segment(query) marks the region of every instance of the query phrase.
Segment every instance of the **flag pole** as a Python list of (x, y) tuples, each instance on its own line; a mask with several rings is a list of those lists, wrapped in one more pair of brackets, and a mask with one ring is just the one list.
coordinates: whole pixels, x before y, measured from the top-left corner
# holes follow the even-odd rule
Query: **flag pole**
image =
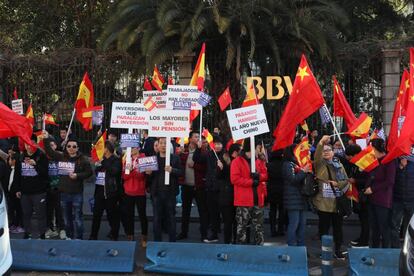
[(323, 107), (326, 109), (327, 113), (328, 114), (332, 125), (334, 129), (334, 131), (338, 137), (339, 140), (344, 150), (345, 150), (345, 147), (343, 142), (340, 136), (340, 134), (337, 129), (335, 123), (334, 123), (331, 115), (326, 105), (326, 102), (325, 104), (324, 102)]
[(72, 124), (74, 119), (74, 116), (76, 112), (76, 108), (74, 108), (72, 114), (68, 129), (66, 135), (64, 142), (65, 145), (67, 141), (70, 133)]
[[(200, 134), (201, 134), (203, 130), (202, 127), (202, 123), (203, 115), (202, 117), (203, 113), (203, 107), (201, 107), (200, 114)], [(202, 135), (200, 135), (200, 143), (202, 140)]]
[(44, 112), (43, 115), (42, 120), (43, 118), (42, 123), (42, 131), (46, 130), (45, 129), (46, 122), (45, 121), (46, 118), (44, 117), (46, 117)]

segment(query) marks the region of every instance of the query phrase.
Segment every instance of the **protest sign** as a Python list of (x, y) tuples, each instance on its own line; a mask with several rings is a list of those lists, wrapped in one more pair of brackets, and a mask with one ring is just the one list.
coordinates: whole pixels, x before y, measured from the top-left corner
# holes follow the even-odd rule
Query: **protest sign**
[(262, 104), (236, 109), (226, 111), (232, 135), (233, 140), (235, 141), (258, 135), (269, 132), (269, 128), (263, 106)]
[(203, 92), (202, 92), (199, 97), (198, 102), (202, 107), (206, 107), (212, 98), (212, 97), (207, 94)]
[(144, 102), (150, 97), (152, 97), (152, 100), (156, 103), (157, 109), (164, 109), (166, 108), (167, 92), (166, 90), (160, 91), (156, 90), (152, 90), (150, 91), (143, 91), (143, 102)]
[(22, 161), (21, 174), (23, 176), (37, 176), (38, 174), (34, 166), (30, 165), (29, 163), (23, 162)]
[(169, 85), (167, 88), (167, 94), (166, 109), (174, 109), (174, 102), (191, 102), (191, 110), (201, 110), (202, 106), (198, 103), (198, 100), (200, 96), (200, 92), (198, 92), (198, 90), (197, 86), (177, 85)]
[(191, 102), (187, 101), (175, 101), (173, 104), (173, 110), (191, 110), (192, 105)]
[(157, 157), (155, 156), (150, 156), (148, 157), (143, 157), (138, 159), (138, 168), (139, 172), (151, 171), (156, 171), (158, 170), (158, 166)]
[(21, 99), (15, 99), (17, 100), (12, 100), (12, 110), (17, 113), (17, 114), (22, 115), (24, 114), (23, 109), (23, 100)]
[(48, 169), (48, 175), (51, 176), (57, 176), (58, 174), (58, 167), (57, 162), (49, 162)]
[(74, 172), (75, 168), (75, 163), (71, 162), (64, 162), (60, 161), (62, 162), (58, 162), (58, 174), (62, 176), (67, 175)]
[(149, 114), (149, 137), (186, 137), (190, 131), (189, 116), (190, 112), (181, 110), (159, 110), (154, 114)]
[(140, 103), (133, 103), (113, 102), (112, 105), (110, 127), (113, 128), (140, 129), (148, 129), (149, 113), (144, 106)]
[(104, 172), (98, 172), (96, 176), (95, 184), (98, 185), (104, 186), (105, 184), (105, 179), (106, 173)]
[(133, 148), (139, 147), (140, 143), (140, 135), (138, 134), (124, 134), (126, 133), (122, 134), (121, 135), (120, 143), (122, 148), (135, 147)]

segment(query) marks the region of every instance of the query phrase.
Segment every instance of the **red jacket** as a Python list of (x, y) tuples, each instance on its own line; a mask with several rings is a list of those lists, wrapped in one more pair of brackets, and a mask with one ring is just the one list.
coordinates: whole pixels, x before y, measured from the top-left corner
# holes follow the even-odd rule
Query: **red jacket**
[(230, 174), (231, 182), (234, 186), (234, 205), (244, 207), (253, 207), (255, 194), (257, 193), (257, 201), (259, 207), (264, 207), (264, 201), (266, 194), (267, 196), (265, 181), (267, 181), (268, 176), (266, 166), (261, 165), (261, 160), (256, 160), (256, 170), (260, 175), (260, 184), (255, 189), (253, 186), (253, 180), (250, 175), (251, 170), (250, 165), (244, 157), (240, 156), (231, 162)]
[[(124, 188), (125, 194), (129, 195), (130, 196), (143, 196), (146, 194), (146, 190), (145, 173), (140, 173), (137, 166), (137, 160), (135, 159), (136, 160), (132, 160), (132, 164), (136, 164), (132, 170), (131, 169), (130, 174), (126, 175), (125, 172), (125, 164), (123, 164), (123, 167), (122, 178), (124, 181)], [(138, 158), (143, 157), (145, 157), (145, 154), (140, 154)]]

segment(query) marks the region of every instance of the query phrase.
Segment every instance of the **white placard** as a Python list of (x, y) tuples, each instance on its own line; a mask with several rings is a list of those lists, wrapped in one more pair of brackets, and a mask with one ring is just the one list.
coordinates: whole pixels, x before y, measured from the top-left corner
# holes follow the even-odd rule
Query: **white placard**
[(262, 104), (236, 109), (226, 111), (232, 135), (233, 140), (235, 141), (258, 135), (269, 132), (269, 128), (263, 106)]
[(143, 101), (141, 102), (144, 102), (151, 96), (155, 102), (158, 110), (159, 109), (165, 109), (166, 105), (167, 95), (167, 90), (160, 91), (156, 90), (151, 90), (153, 91), (143, 91)]
[(149, 137), (182, 137), (187, 136), (190, 130), (190, 126), (189, 121), (190, 111), (178, 110), (157, 110), (157, 112), (149, 115)]
[(17, 113), (17, 114), (22, 115), (24, 114), (23, 109), (23, 100), (21, 99), (15, 99), (17, 100), (12, 100), (11, 105), (12, 103), (12, 110)]
[(132, 103), (116, 102), (112, 102), (111, 118), (110, 127), (113, 128), (138, 129), (148, 129), (149, 125), (149, 113), (141, 103)]
[(167, 88), (167, 94), (166, 109), (174, 109), (174, 102), (191, 102), (191, 110), (200, 110), (203, 108), (202, 107), (198, 102), (201, 93), (198, 90), (197, 86), (175, 85), (169, 85)]

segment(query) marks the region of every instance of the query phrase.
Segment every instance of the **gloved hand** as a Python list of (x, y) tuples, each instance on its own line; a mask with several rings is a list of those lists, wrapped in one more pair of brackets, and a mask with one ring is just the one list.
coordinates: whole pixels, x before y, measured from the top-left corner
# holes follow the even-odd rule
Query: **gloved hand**
[(260, 179), (260, 174), (256, 172), (257, 173), (251, 173), (251, 176), (253, 180), (255, 180), (259, 181)]
[(259, 180), (255, 179), (254, 178), (252, 186), (255, 187), (259, 186)]

